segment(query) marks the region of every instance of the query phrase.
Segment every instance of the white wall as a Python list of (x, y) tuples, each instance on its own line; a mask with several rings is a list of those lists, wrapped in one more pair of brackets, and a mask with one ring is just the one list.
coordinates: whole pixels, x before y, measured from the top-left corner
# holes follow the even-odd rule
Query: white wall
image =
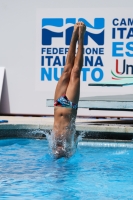
[[(46, 98), (54, 96), (52, 95), (54, 94), (41, 92), (35, 90), (35, 82), (36, 48), (36, 10), (40, 8), (45, 8), (43, 9), (52, 8), (81, 8), (81, 13), (83, 8), (88, 8), (92, 7), (96, 8), (111, 7), (118, 7), (118, 13), (120, 7), (133, 7), (133, 0), (124, 1), (126, 0), (117, 0), (113, 1), (107, 0), (84, 0), (80, 1), (70, 0), (65, 1), (61, 0), (48, 0), (50, 1), (42, 0), (0, 0), (0, 66), (4, 66), (6, 69), (6, 74), (4, 82), (2, 101), (0, 105), (0, 113), (15, 114), (53, 114), (53, 108), (46, 108)], [(82, 111), (79, 110), (79, 114), (87, 114), (90, 112), (88, 110)], [(104, 92), (104, 88), (100, 93)], [(97, 95), (95, 91), (93, 95)], [(126, 87), (125, 92), (128, 92)], [(87, 97), (89, 94), (89, 88), (88, 92)]]

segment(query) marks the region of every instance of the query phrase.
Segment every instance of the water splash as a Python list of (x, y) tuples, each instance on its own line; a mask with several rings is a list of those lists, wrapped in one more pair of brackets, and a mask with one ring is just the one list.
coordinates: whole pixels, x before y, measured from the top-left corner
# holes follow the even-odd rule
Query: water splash
[(84, 131), (83, 131), (79, 133), (78, 138), (78, 142), (81, 142), (83, 138), (84, 137), (86, 132)]
[(85, 132), (80, 133), (82, 134), (78, 134), (76, 133), (75, 124), (75, 117), (72, 117), (71, 119), (71, 123), (66, 127), (64, 128), (66, 129), (61, 132), (63, 133), (58, 134), (58, 130), (53, 130), (49, 133), (45, 133), (47, 139), (49, 144), (50, 150), (50, 154), (56, 158), (66, 157), (67, 158), (71, 157), (76, 151), (78, 144), (79, 141), (81, 141), (83, 136)]
[(75, 153), (77, 146), (78, 140), (78, 136), (76, 139), (76, 133), (72, 133), (71, 136), (72, 137), (68, 139), (67, 136), (65, 138), (65, 134), (60, 135), (60, 137), (58, 138), (55, 137), (55, 134), (52, 130), (50, 134), (49, 133), (45, 133), (47, 139), (49, 144), (50, 150), (50, 154), (56, 158), (61, 157), (67, 157), (67, 158), (71, 156)]

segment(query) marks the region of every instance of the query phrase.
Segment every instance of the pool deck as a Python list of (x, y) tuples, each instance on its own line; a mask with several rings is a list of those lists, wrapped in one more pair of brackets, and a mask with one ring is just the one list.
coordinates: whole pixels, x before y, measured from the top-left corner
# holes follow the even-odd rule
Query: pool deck
[[(84, 133), (86, 138), (94, 138), (92, 139), (99, 138), (103, 139), (106, 138), (113, 139), (117, 139), (132, 140), (133, 136), (133, 118), (123, 119), (119, 119), (115, 118), (111, 119), (112, 118), (103, 119), (83, 118), (81, 118), (77, 117), (76, 122), (76, 128), (77, 132), (81, 133), (82, 132)], [(41, 138), (45, 137), (45, 131), (48, 131), (52, 129), (52, 127), (54, 119), (53, 117), (34, 117), (28, 116), (30, 117), (16, 116), (0, 116), (0, 120), (8, 120), (8, 123), (0, 123), (0, 138), (5, 137), (32, 137)]]

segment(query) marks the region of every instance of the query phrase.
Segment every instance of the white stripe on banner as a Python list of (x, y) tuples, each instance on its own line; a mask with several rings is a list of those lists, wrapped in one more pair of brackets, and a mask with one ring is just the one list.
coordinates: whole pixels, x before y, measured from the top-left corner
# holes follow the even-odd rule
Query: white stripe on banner
[(3, 85), (4, 75), (5, 67), (0, 67), (0, 100), (1, 102), (2, 89)]

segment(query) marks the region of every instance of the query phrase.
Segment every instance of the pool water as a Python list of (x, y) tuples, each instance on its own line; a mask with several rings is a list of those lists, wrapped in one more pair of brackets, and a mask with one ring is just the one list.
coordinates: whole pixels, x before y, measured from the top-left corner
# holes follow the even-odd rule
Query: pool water
[(0, 141), (0, 199), (21, 200), (32, 200), (36, 199), (43, 200), (89, 200), (128, 200), (133, 199), (133, 147), (128, 148), (126, 147), (117, 148), (103, 147), (90, 147), (85, 143), (82, 142), (78, 147), (77, 151), (74, 156), (68, 159), (61, 158), (63, 159), (54, 160), (50, 154), (47, 140), (23, 139), (4, 139)]

